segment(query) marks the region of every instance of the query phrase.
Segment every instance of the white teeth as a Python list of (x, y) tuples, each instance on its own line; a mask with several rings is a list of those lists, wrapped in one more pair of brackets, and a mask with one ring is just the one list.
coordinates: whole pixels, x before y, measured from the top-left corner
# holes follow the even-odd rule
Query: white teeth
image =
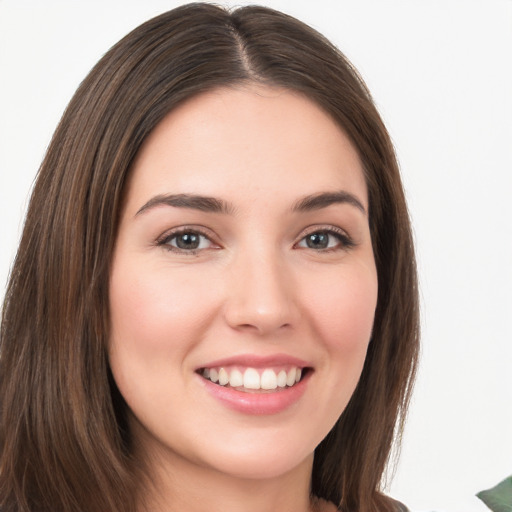
[(222, 386), (228, 385), (234, 388), (239, 388), (243, 387), (252, 390), (273, 390), (277, 388), (291, 387), (300, 381), (302, 374), (302, 368), (293, 367), (288, 370), (281, 370), (276, 374), (275, 370), (268, 368), (259, 371), (254, 368), (247, 368), (243, 373), (238, 369), (235, 368), (231, 370), (221, 367), (219, 368), (204, 368), (201, 373), (203, 377)]
[(209, 379), (213, 382), (215, 383), (218, 382), (218, 374), (217, 370), (213, 369), (210, 369)]
[(230, 381), (229, 376), (227, 372), (224, 368), (220, 368), (219, 373), (219, 384), (223, 386), (227, 384)]
[(286, 383), (288, 386), (292, 386), (296, 381), (296, 368), (293, 368), (289, 370), (287, 374), (287, 379)]
[(277, 376), (277, 386), (282, 388), (286, 386), (287, 376), (286, 372), (283, 370), (281, 370)]
[(238, 369), (237, 371), (236, 369), (232, 371), (230, 376), (229, 383), (231, 387), (239, 387), (243, 386), (244, 379), (242, 374)]
[(277, 379), (276, 375), (274, 371), (270, 369), (265, 369), (262, 374), (261, 377), (261, 388), (267, 390), (276, 389), (277, 387)]
[(257, 371), (253, 368), (249, 368), (244, 372), (243, 381), (243, 386), (248, 389), (256, 389), (254, 390), (260, 389), (260, 377)]

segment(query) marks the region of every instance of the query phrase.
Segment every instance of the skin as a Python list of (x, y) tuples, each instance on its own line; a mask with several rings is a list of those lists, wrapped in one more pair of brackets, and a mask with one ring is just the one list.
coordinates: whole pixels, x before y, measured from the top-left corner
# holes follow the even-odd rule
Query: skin
[[(360, 159), (349, 140), (333, 120), (304, 96), (285, 90), (253, 85), (221, 89), (192, 98), (170, 113), (150, 135), (137, 156), (129, 182), (113, 258), (110, 287), (111, 328), (110, 363), (117, 384), (128, 405), (136, 455), (145, 463), (154, 485), (145, 493), (148, 510), (197, 512), (204, 509), (242, 512), (332, 510), (325, 502), (310, 503), (309, 486), (314, 451), (345, 408), (359, 379), (372, 329), (378, 285), (368, 223), (367, 191)], [(231, 409), (207, 392), (197, 369), (214, 360), (244, 354), (264, 356), (282, 354), (304, 359), (312, 369), (302, 397), (288, 408), (275, 414), (251, 415)], [(216, 212), (152, 203), (151, 199), (164, 194), (196, 194), (220, 199), (230, 205), (227, 212)], [(302, 211), (293, 207), (306, 196), (342, 191), (361, 203), (343, 201)], [(174, 229), (202, 233), (198, 250), (178, 249)], [(308, 246), (309, 234), (331, 230), (343, 235), (327, 234), (327, 247)]]

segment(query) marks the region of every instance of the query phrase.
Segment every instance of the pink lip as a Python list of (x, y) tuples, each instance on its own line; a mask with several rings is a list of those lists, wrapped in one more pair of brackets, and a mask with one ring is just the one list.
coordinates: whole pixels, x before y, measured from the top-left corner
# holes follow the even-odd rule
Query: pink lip
[(312, 372), (308, 372), (308, 374), (298, 383), (291, 387), (272, 392), (257, 392), (253, 393), (238, 391), (233, 388), (221, 386), (201, 377), (199, 374), (197, 376), (207, 391), (216, 399), (229, 408), (242, 413), (256, 415), (265, 415), (276, 414), (283, 411), (299, 400), (305, 391)]
[[(270, 392), (245, 392), (216, 384), (204, 378), (197, 372), (197, 377), (204, 388), (210, 395), (227, 407), (241, 413), (255, 415), (267, 415), (276, 414), (287, 409), (299, 400), (306, 390), (313, 371), (309, 370), (304, 376), (301, 381), (293, 386)], [(212, 361), (198, 368), (209, 368), (225, 366), (245, 366), (255, 368), (269, 367), (283, 365), (288, 365), (311, 369), (311, 365), (303, 360), (283, 354), (268, 356), (241, 355)]]

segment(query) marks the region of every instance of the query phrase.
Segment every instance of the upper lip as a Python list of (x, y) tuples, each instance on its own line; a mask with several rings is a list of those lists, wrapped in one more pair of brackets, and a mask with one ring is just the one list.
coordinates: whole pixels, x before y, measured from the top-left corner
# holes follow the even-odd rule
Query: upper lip
[(197, 370), (204, 368), (211, 368), (236, 365), (254, 368), (264, 368), (273, 366), (288, 365), (300, 367), (300, 368), (311, 367), (312, 365), (305, 360), (286, 354), (277, 354), (264, 356), (252, 354), (242, 354), (240, 355), (232, 356), (215, 360), (204, 364), (197, 368)]

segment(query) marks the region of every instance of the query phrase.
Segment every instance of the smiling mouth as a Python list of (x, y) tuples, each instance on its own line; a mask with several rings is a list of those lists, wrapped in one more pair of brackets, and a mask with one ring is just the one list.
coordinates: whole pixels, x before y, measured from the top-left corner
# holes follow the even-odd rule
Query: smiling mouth
[(282, 391), (292, 387), (299, 383), (311, 369), (306, 367), (291, 366), (286, 368), (265, 368), (257, 369), (249, 367), (247, 368), (230, 368), (226, 367), (208, 368), (200, 368), (197, 373), (207, 380), (220, 386), (233, 388), (239, 391), (250, 393), (260, 392), (259, 393)]

